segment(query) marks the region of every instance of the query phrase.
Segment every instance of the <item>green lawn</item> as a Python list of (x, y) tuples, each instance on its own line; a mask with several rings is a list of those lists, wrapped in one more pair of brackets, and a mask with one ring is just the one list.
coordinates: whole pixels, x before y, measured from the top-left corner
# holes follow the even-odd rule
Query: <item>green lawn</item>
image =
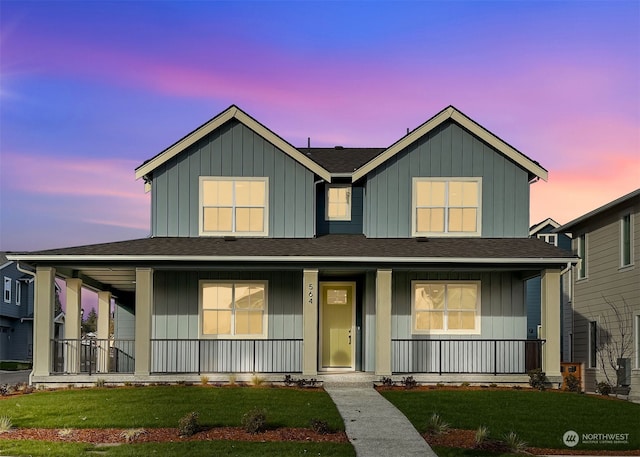
[(99, 388), (46, 391), (0, 399), (0, 416), (10, 416), (14, 426), (37, 428), (104, 428), (177, 427), (179, 418), (191, 411), (198, 411), (202, 426), (239, 426), (242, 415), (255, 407), (267, 409), (267, 422), (269, 427), (308, 427), (311, 418), (324, 419), (334, 430), (344, 430), (344, 424), (334, 404), (324, 391), (312, 389), (304, 390), (278, 388), (177, 386), (162, 386), (158, 387)]
[[(488, 426), (491, 437), (500, 439), (503, 434), (513, 431), (530, 446), (561, 449), (566, 448), (562, 439), (565, 432), (571, 429), (579, 434), (604, 433), (629, 433), (628, 444), (579, 444), (574, 449), (604, 449), (619, 450), (640, 448), (640, 405), (613, 399), (553, 391), (544, 392), (524, 390), (434, 390), (425, 391), (411, 390), (396, 390), (382, 391), (383, 395), (403, 412), (420, 432), (425, 432), (428, 417), (437, 412), (452, 428), (475, 429), (482, 425)], [(441, 455), (465, 455), (444, 453)]]
[(6, 441), (0, 440), (0, 455), (43, 457), (86, 457), (100, 455), (107, 457), (173, 457), (177, 456), (188, 457), (235, 456), (243, 457), (262, 456), (278, 456), (287, 457), (291, 456), (354, 457), (355, 452), (350, 444), (324, 443), (274, 443), (219, 441), (172, 443), (146, 443), (97, 448), (89, 444), (48, 442), (40, 441)]

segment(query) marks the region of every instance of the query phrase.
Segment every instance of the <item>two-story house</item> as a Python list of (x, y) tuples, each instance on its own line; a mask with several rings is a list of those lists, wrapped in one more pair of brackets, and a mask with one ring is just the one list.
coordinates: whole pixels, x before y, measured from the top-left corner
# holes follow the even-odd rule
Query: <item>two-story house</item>
[(560, 232), (573, 234), (573, 249), (580, 256), (580, 261), (574, 269), (574, 281), (573, 302), (574, 362), (582, 362), (585, 367), (585, 386), (588, 391), (595, 390), (597, 381), (631, 387), (631, 397), (640, 399), (640, 271), (637, 267), (640, 261), (640, 188), (582, 216), (556, 229)]
[[(202, 373), (223, 379), (225, 373), (296, 373), (311, 376), (365, 372), (373, 378), (408, 372), (425, 381), (455, 380), (506, 382), (527, 380), (526, 370), (542, 365), (551, 379), (560, 380), (560, 272), (576, 259), (571, 253), (529, 236), (529, 185), (548, 176), (544, 168), (451, 106), (446, 108), (387, 148), (297, 148), (233, 105), (135, 169), (151, 196), (151, 237), (143, 239), (19, 254), (14, 257), (36, 267), (36, 348), (32, 382), (92, 382), (92, 378), (78, 366), (80, 288), (84, 286), (99, 291), (98, 344), (131, 358), (131, 364), (97, 362), (98, 372), (114, 372), (109, 379), (145, 381), (195, 379)], [(49, 323), (55, 274), (67, 278), (67, 340), (53, 341)], [(541, 276), (541, 340), (528, 340), (524, 279)], [(52, 344), (66, 348), (65, 377), (52, 369)], [(113, 296), (117, 302), (115, 340), (108, 342), (108, 304)]]
[(3, 281), (2, 298), (0, 302), (0, 361), (30, 361), (32, 357), (33, 325), (33, 277), (17, 268), (16, 262), (7, 260), (6, 253), (0, 253), (0, 277)]

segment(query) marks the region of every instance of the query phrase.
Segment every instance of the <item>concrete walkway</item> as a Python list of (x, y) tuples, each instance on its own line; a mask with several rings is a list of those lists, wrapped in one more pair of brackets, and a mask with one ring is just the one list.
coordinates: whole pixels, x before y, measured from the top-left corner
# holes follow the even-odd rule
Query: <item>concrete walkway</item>
[(366, 386), (359, 385), (349, 386), (328, 383), (324, 383), (324, 388), (333, 400), (344, 421), (347, 435), (355, 449), (358, 457), (376, 457), (383, 456), (406, 457), (438, 457), (405, 416), (374, 389), (370, 385)]

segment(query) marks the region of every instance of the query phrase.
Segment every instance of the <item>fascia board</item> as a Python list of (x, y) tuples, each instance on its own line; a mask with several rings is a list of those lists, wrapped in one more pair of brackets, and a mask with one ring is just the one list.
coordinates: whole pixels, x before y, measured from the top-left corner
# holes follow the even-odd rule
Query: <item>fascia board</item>
[(561, 225), (551, 218), (547, 218), (545, 221), (541, 222), (533, 227), (529, 232), (530, 236), (537, 234), (537, 232), (543, 228), (548, 225), (550, 225), (555, 229), (556, 229)]
[(143, 177), (213, 131), (229, 120), (234, 118), (265, 139), (307, 168), (327, 181), (331, 181), (331, 174), (326, 170), (300, 152), (290, 144), (234, 105), (222, 113), (166, 150), (162, 153), (136, 169), (136, 179)]
[(155, 255), (144, 256), (130, 255), (60, 255), (56, 256), (36, 255), (20, 255), (18, 260), (25, 261), (68, 262), (75, 261), (106, 262), (110, 261), (123, 262), (165, 262), (169, 261), (180, 262), (281, 262), (285, 263), (296, 262), (329, 262), (352, 263), (433, 263), (437, 264), (446, 263), (467, 264), (471, 263), (480, 264), (546, 264), (551, 263), (558, 264), (577, 263), (577, 257), (563, 258), (516, 258), (481, 258), (437, 257), (376, 257), (306, 256), (177, 256)]

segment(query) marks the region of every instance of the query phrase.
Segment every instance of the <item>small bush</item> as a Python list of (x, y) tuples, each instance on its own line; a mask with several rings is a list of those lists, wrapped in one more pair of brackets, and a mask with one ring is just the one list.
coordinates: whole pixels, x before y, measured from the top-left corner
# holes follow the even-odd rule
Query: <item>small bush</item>
[(489, 384), (489, 387), (492, 388), (496, 388), (497, 386), (497, 384), (496, 383), (493, 383)]
[(262, 408), (258, 408), (256, 407), (242, 416), (241, 422), (242, 426), (248, 433), (255, 434), (264, 431), (266, 422), (266, 410)]
[(572, 392), (580, 393), (581, 391), (581, 382), (579, 378), (572, 374), (568, 374), (565, 378), (565, 390)]
[(480, 446), (484, 443), (485, 443), (489, 436), (489, 428), (483, 425), (479, 427), (478, 428), (475, 433), (475, 440), (476, 446)]
[(106, 380), (102, 378), (98, 378), (95, 383), (95, 386), (98, 387), (104, 387), (106, 383)]
[(538, 368), (528, 372), (529, 378), (529, 383), (531, 387), (542, 391), (546, 389), (547, 378), (545, 372)]
[(13, 426), (11, 418), (7, 416), (1, 416), (0, 419), (0, 433), (8, 432), (12, 427)]
[(202, 385), (207, 385), (209, 382), (209, 377), (204, 375), (203, 374), (200, 378), (200, 381)]
[(233, 386), (236, 385), (237, 377), (237, 375), (233, 373), (232, 373), (228, 375), (229, 385)]
[(326, 421), (320, 419), (314, 418), (313, 417), (310, 421), (310, 426), (312, 430), (316, 433), (323, 435), (325, 435), (331, 433), (331, 429)]
[(142, 435), (147, 433), (145, 429), (143, 428), (138, 428), (136, 429), (129, 429), (125, 430), (121, 433), (121, 437), (124, 438), (127, 443), (130, 443), (136, 440)]
[(470, 385), (470, 383), (465, 381), (466, 382), (462, 382), (461, 385), (461, 387), (469, 387)]
[(445, 384), (440, 382), (439, 382), (435, 385), (439, 388), (445, 387)]
[(394, 383), (391, 377), (385, 377), (383, 376), (380, 381), (383, 386), (390, 387), (394, 385)]
[(251, 382), (254, 387), (258, 387), (264, 384), (265, 380), (264, 378), (257, 375), (253, 375), (251, 379)]
[(286, 386), (291, 386), (295, 385), (296, 381), (291, 375), (287, 374), (284, 378), (284, 381), (283, 381)]
[(9, 395), (10, 391), (9, 387), (7, 384), (4, 384), (0, 385), (0, 396), (5, 396)]
[(433, 413), (430, 417), (427, 423), (426, 430), (428, 434), (435, 435), (439, 435), (446, 434), (449, 430), (449, 424), (443, 421), (441, 417), (437, 413)]
[(411, 389), (417, 386), (417, 382), (413, 377), (413, 376), (402, 377), (401, 384), (407, 389)]
[(60, 429), (57, 434), (59, 438), (64, 439), (71, 437), (71, 436), (73, 433), (73, 429), (67, 428), (63, 428), (65, 429)]
[(527, 443), (521, 439), (515, 432), (510, 432), (504, 435), (504, 442), (510, 451), (518, 453), (525, 451), (526, 447), (527, 447)]
[(200, 428), (199, 421), (198, 423), (199, 416), (198, 412), (191, 412), (180, 418), (178, 425), (179, 431), (179, 435), (185, 437), (191, 436), (198, 432)]
[(522, 386), (518, 385), (514, 385), (513, 384), (512, 389), (517, 390), (521, 390), (522, 388)]
[(134, 384), (130, 381), (125, 381), (123, 385), (126, 387), (130, 387)]
[(604, 396), (608, 396), (612, 391), (612, 385), (605, 381), (601, 381), (603, 382), (598, 382), (596, 385), (596, 392)]

